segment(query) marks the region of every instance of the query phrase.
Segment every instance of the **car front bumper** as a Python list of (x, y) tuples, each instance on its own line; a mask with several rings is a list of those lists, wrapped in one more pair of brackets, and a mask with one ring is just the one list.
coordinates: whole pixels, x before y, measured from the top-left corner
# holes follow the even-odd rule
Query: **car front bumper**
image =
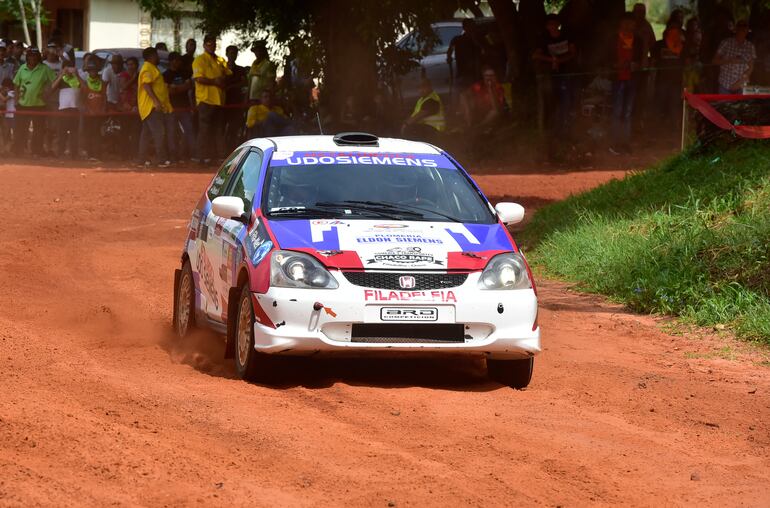
[[(477, 354), (498, 359), (528, 358), (540, 352), (540, 328), (536, 325), (537, 299), (533, 290), (480, 290), (477, 285), (480, 273), (472, 273), (461, 286), (449, 289), (420, 291), (373, 289), (352, 285), (340, 272), (333, 272), (340, 288), (332, 290), (280, 288), (271, 287), (265, 294), (253, 293), (255, 313), (255, 349), (263, 353), (305, 355), (320, 353), (351, 354), (367, 354), (377, 352), (399, 352), (472, 355)], [(431, 325), (453, 325), (456, 330), (462, 324), (462, 338), (458, 341), (414, 340), (407, 330), (419, 328), (430, 333)], [(362, 324), (376, 330), (383, 325), (397, 324), (405, 333), (371, 339), (357, 336)], [(413, 318), (415, 313), (426, 313), (430, 321), (399, 321), (404, 318)]]

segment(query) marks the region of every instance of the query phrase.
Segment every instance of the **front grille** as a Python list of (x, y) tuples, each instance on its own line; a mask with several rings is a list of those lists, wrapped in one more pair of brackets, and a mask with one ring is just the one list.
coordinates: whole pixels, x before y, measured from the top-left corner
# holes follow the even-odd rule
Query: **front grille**
[(354, 323), (352, 327), (351, 341), (355, 343), (464, 343), (464, 324), (386, 324), (374, 323), (370, 324)]
[[(346, 279), (351, 283), (358, 286), (380, 289), (397, 290), (403, 289), (416, 290), (428, 290), (452, 288), (460, 286), (466, 281), (468, 274), (405, 273), (361, 272), (343, 272)], [(405, 275), (412, 276), (415, 280), (415, 286), (412, 288), (402, 288), (399, 282), (400, 277)]]

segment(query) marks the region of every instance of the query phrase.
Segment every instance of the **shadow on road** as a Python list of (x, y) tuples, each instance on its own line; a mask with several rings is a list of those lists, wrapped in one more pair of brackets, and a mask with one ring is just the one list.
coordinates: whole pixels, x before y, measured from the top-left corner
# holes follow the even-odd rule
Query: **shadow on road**
[[(442, 358), (433, 356), (424, 358), (399, 355), (384, 356), (380, 353), (373, 353), (377, 356), (353, 357), (314, 356), (310, 357), (280, 357), (270, 358), (277, 374), (271, 376), (269, 383), (257, 383), (274, 388), (288, 388), (301, 386), (309, 389), (327, 388), (337, 383), (359, 386), (394, 388), (421, 387), (459, 391), (485, 392), (501, 388), (499, 384), (488, 381), (484, 358), (455, 356)], [(196, 330), (183, 340), (176, 338), (170, 330), (160, 344), (173, 362), (189, 365), (202, 374), (227, 379), (238, 379), (232, 360), (224, 358), (224, 338), (204, 330)]]

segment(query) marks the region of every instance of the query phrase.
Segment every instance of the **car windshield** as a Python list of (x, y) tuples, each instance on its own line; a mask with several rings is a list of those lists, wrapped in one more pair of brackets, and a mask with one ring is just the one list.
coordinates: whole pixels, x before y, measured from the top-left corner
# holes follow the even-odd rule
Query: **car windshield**
[(489, 206), (462, 172), (444, 156), (417, 154), (290, 154), (275, 153), (266, 178), (263, 212), (271, 218), (330, 218), (363, 219), (383, 218), (401, 220), (492, 224), (496, 221)]

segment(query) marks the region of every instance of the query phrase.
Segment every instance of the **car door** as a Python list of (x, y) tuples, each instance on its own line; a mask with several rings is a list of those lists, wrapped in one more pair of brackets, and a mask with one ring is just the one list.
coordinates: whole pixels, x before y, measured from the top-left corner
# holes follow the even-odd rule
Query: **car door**
[[(226, 322), (229, 290), (237, 284), (238, 269), (243, 258), (242, 241), (245, 237), (246, 227), (242, 222), (226, 217), (216, 217), (212, 212), (213, 229), (209, 231), (209, 239), (207, 243), (211, 262), (215, 271), (213, 279), (214, 289), (219, 297), (220, 305), (213, 308), (210, 316), (220, 322)], [(252, 213), (254, 200), (260, 175), (263, 158), (263, 152), (257, 148), (243, 150), (243, 154), (232, 162), (235, 168), (226, 184), (225, 191), (219, 195), (239, 197), (244, 201), (244, 209), (248, 215)]]
[(202, 296), (201, 307), (209, 318), (219, 321), (223, 321), (222, 316), (226, 314), (226, 307), (227, 293), (222, 294), (219, 277), (222, 243), (220, 239), (223, 230), (225, 219), (215, 216), (211, 210), (211, 202), (217, 197), (225, 195), (240, 160), (247, 150), (237, 149), (224, 162), (214, 178), (207, 191), (208, 202), (202, 212), (206, 215), (201, 218), (200, 233), (197, 238), (195, 259), (190, 258), (194, 269), (199, 275), (198, 288)]

